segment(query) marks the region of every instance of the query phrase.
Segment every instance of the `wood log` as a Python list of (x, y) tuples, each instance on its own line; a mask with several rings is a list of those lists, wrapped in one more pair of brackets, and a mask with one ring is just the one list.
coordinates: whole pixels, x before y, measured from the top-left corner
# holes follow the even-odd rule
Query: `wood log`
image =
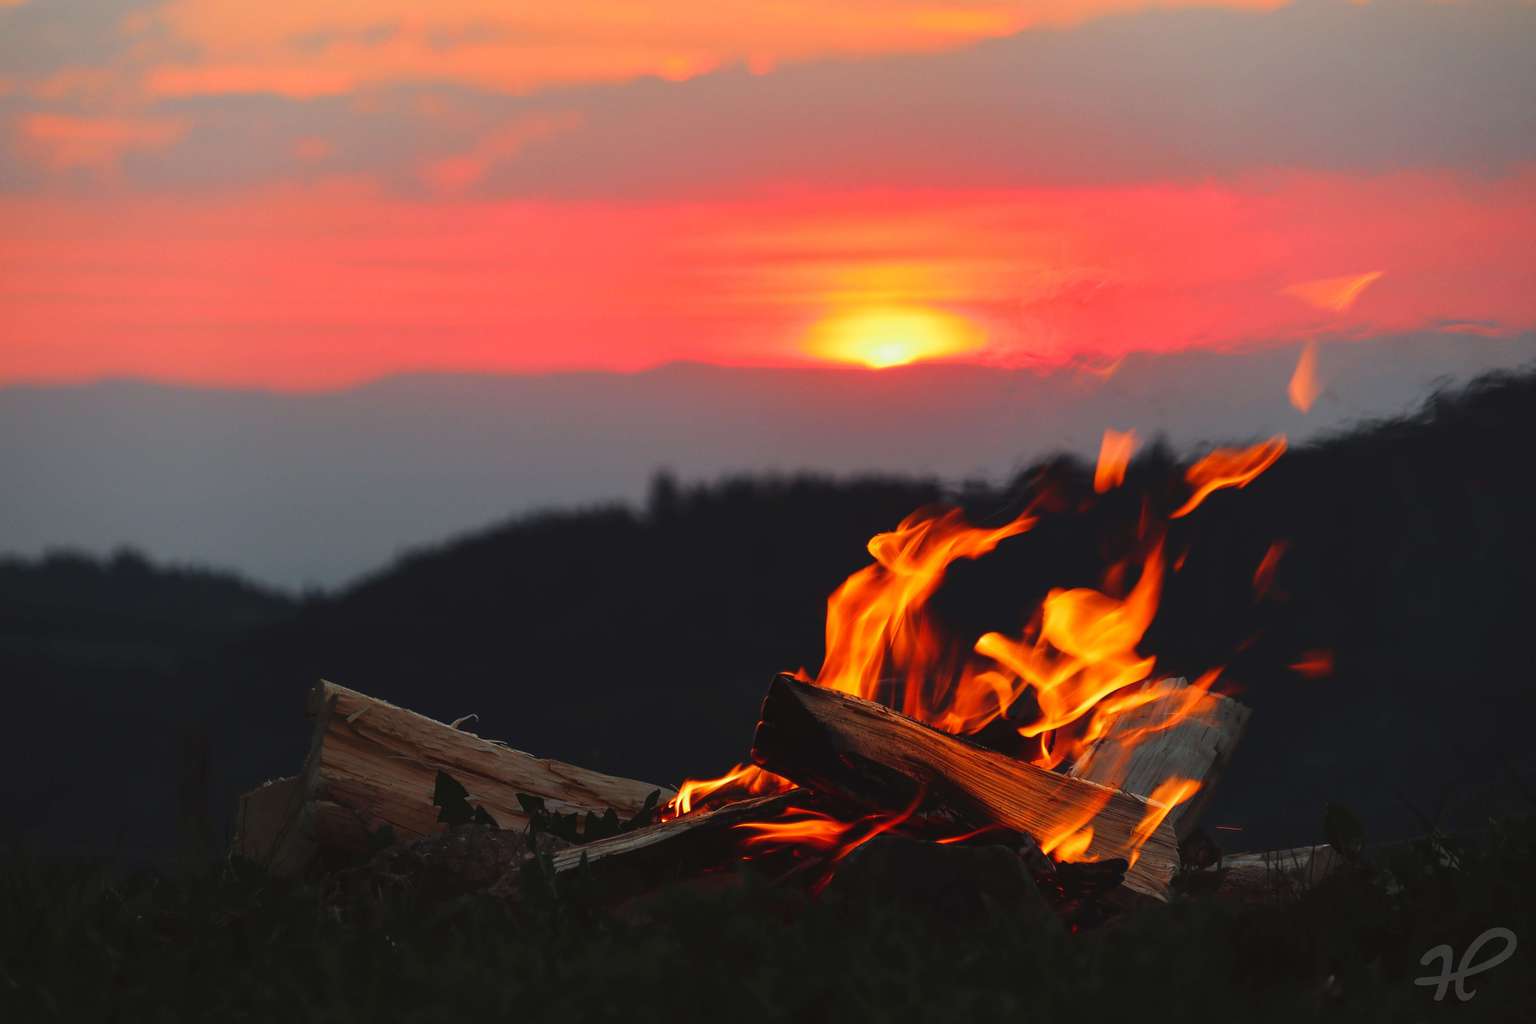
[(1199, 714), (1166, 726), (1189, 699), (1189, 683), (1181, 678), (1145, 682), (1142, 688), (1160, 693), (1155, 700), (1117, 715), (1110, 723), (1108, 732), (1069, 768), (1068, 775), (1148, 797), (1160, 783), (1172, 776), (1201, 782), (1201, 789), (1191, 798), (1175, 806), (1167, 818), (1181, 842), (1194, 830), (1200, 815), (1242, 735), (1252, 711), (1232, 697), (1211, 693)]
[(724, 865), (738, 858), (742, 838), (734, 829), (744, 822), (772, 819), (793, 802), (805, 802), (808, 795), (797, 790), (736, 801), (557, 852), (551, 856), (556, 875), (578, 870), (582, 864), (607, 872), (621, 868), (647, 878), (650, 884), (699, 869)]
[(1181, 885), (1194, 893), (1208, 892), (1219, 899), (1243, 903), (1275, 903), (1297, 898), (1346, 867), (1348, 861), (1328, 845), (1306, 847), (1224, 856), (1217, 865), (1197, 871), (1188, 872), (1181, 880)]
[(233, 844), (235, 852), (246, 859), (260, 863), (271, 863), (274, 845), (301, 800), (303, 782), (297, 775), (269, 781), (240, 796), (236, 819), (236, 832)]
[[(811, 790), (834, 795), (874, 810), (897, 811), (921, 799), (920, 813), (947, 813), (977, 828), (995, 824), (1029, 834), (1046, 847), (1053, 837), (1090, 825), (1095, 832), (1087, 854), (1101, 858), (1128, 857), (1133, 845), (1133, 834), (1154, 807), (1143, 797), (1045, 770), (924, 725), (876, 703), (818, 687), (781, 675), (770, 684), (751, 753), (756, 763)], [(1152, 829), (1124, 880), (1128, 888), (1164, 900), (1178, 864), (1177, 840), (1171, 827), (1164, 821)]]
[(468, 790), (470, 803), (483, 807), (503, 829), (522, 828), (528, 821), (516, 796), (521, 793), (542, 797), (551, 812), (601, 812), (611, 807), (624, 817), (639, 812), (650, 794), (660, 789), (662, 803), (672, 792), (667, 788), (592, 771), (558, 761), (539, 758), (324, 680), (309, 692), (308, 714), (315, 720), (311, 745), (302, 776), (264, 786), (242, 798), (241, 825), (236, 847), (284, 877), (303, 873), (319, 858), (351, 857), (369, 848), (371, 836), (384, 825), (401, 841), (441, 831), (432, 797), (438, 771), (446, 772)]

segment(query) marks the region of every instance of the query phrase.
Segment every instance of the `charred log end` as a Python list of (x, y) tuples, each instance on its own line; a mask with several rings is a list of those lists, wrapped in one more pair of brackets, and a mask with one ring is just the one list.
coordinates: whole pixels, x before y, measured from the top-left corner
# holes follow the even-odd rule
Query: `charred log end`
[(806, 789), (820, 793), (835, 794), (866, 810), (897, 810), (911, 805), (930, 785), (933, 779), (916, 777), (846, 749), (831, 730), (823, 726), (797, 692), (807, 685), (791, 676), (780, 674), (773, 681), (765, 698), (750, 754), (753, 762), (787, 778)]

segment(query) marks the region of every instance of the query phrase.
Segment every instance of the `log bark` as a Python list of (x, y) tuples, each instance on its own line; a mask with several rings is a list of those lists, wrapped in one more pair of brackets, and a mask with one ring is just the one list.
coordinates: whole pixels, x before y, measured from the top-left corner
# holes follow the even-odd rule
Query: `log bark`
[[(898, 811), (921, 799), (920, 813), (947, 813), (975, 827), (997, 824), (1029, 834), (1045, 846), (1053, 836), (1091, 824), (1095, 832), (1087, 854), (1101, 858), (1128, 857), (1135, 830), (1153, 808), (1145, 798), (1042, 769), (937, 730), (875, 703), (780, 676), (770, 686), (752, 748), (754, 762), (811, 790), (831, 794), (875, 810)], [(1178, 865), (1177, 841), (1172, 828), (1164, 821), (1152, 831), (1125, 877), (1126, 887), (1163, 900)]]
[(524, 827), (528, 821), (516, 796), (521, 793), (542, 797), (550, 811), (603, 811), (611, 806), (623, 817), (638, 813), (651, 793), (660, 789), (663, 803), (671, 790), (530, 755), (322, 679), (309, 693), (308, 714), (315, 720), (311, 745), (302, 776), (265, 785), (242, 798), (237, 848), (282, 877), (302, 874), (317, 860), (350, 857), (369, 849), (371, 835), (386, 825), (400, 841), (441, 832), (432, 798), (438, 771), (446, 772), (469, 791), (469, 801), (484, 808), (504, 830)]
[(1178, 712), (1188, 694), (1189, 683), (1182, 679), (1170, 679), (1142, 684), (1161, 695), (1149, 703), (1120, 714), (1110, 724), (1109, 731), (1070, 768), (1068, 775), (1148, 798), (1159, 784), (1172, 776), (1201, 782), (1201, 789), (1188, 800), (1174, 807), (1167, 820), (1181, 841), (1193, 831), (1219, 777), (1225, 769), (1252, 713), (1236, 699), (1212, 693), (1201, 712), (1170, 727), (1165, 724)]

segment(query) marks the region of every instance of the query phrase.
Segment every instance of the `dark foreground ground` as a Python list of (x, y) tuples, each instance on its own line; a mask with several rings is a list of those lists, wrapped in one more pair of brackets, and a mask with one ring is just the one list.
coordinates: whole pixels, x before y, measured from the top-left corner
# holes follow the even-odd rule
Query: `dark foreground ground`
[[(1536, 886), (1536, 818), (1498, 822), (1470, 839), (1424, 842), (1366, 853), (1367, 868), (1336, 877), (1284, 904), (1242, 907), (1194, 894), (1074, 930), (1046, 911), (984, 900), (962, 912), (912, 897), (890, 877), (873, 887), (845, 879), (860, 870), (853, 859), (819, 898), (791, 885), (770, 885), (747, 864), (730, 884), (669, 888), (617, 905), (596, 906), (577, 884), (555, 894), (533, 875), (513, 904), (482, 895), (439, 901), (411, 888), (380, 901), (334, 898), (321, 884), (281, 885), (248, 865), (124, 875), (97, 866), (9, 857), (0, 871), (0, 1021), (166, 1021), (651, 1021), (912, 1020), (957, 1021), (1520, 1021), (1536, 1006)], [(1440, 962), (1420, 965), (1426, 951), (1447, 943), (1459, 968), (1477, 937), (1492, 926), (1510, 929), (1520, 941), (1512, 958), (1463, 979), (1464, 1000), (1413, 979), (1439, 973)], [(1494, 961), (1505, 944), (1493, 940), (1473, 960)]]

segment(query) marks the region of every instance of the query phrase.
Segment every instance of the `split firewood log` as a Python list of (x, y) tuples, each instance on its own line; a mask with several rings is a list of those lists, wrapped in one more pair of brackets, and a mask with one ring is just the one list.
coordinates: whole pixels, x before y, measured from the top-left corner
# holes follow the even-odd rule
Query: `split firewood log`
[(1051, 839), (1092, 827), (1090, 853), (1103, 859), (1135, 856), (1125, 876), (1126, 887), (1163, 900), (1179, 864), (1176, 836), (1162, 817), (1164, 809), (1150, 804), (1146, 798), (1038, 767), (939, 731), (878, 704), (780, 675), (769, 687), (751, 753), (755, 763), (808, 789), (875, 810), (894, 811), (919, 803), (924, 814), (939, 808), (974, 827), (999, 825), (1026, 833), (1048, 847)]
[[(1167, 818), (1181, 842), (1190, 835), (1244, 731), (1252, 711), (1232, 697), (1214, 693), (1198, 694), (1185, 679), (1162, 679), (1141, 684), (1152, 700), (1113, 717), (1108, 732), (1083, 754), (1067, 772), (1073, 777), (1116, 787), (1128, 793), (1150, 798), (1159, 784), (1170, 778), (1188, 779), (1201, 784), (1195, 795), (1173, 807)], [(1199, 701), (1197, 713), (1180, 718), (1193, 698)]]
[(468, 790), (468, 800), (504, 829), (521, 829), (528, 821), (518, 794), (540, 797), (551, 811), (603, 813), (610, 808), (627, 817), (640, 812), (655, 793), (664, 802), (672, 790), (528, 754), (322, 679), (309, 693), (308, 714), (314, 720), (311, 747), (301, 776), (270, 782), (241, 797), (235, 850), (283, 877), (301, 874), (315, 864), (353, 859), (377, 845), (382, 828), (398, 842), (443, 831), (434, 797), (438, 773), (446, 773)]

